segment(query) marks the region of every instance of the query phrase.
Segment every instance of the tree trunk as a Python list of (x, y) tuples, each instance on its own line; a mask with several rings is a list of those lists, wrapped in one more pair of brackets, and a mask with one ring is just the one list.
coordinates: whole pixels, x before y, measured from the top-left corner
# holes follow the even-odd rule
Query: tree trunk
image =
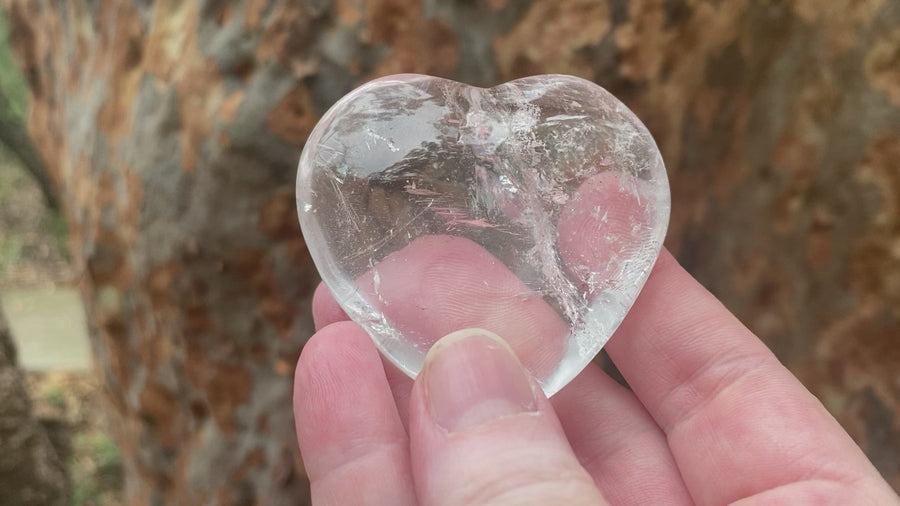
[(54, 210), (58, 209), (59, 205), (54, 186), (51, 181), (47, 169), (30, 138), (27, 131), (27, 127), (19, 119), (4, 113), (12, 110), (8, 98), (0, 89), (0, 143), (20, 160), (24, 168), (34, 179), (41, 191), (47, 206)]
[(68, 484), (65, 469), (43, 427), (33, 415), (22, 372), (18, 365), (15, 346), (5, 317), (0, 309), (0, 407), (0, 492), (0, 504), (23, 506), (63, 506), (68, 504)]
[(311, 329), (309, 298), (317, 279), (296, 224), (293, 185), (299, 150), (319, 115), (355, 85), (381, 74), (401, 72), (429, 73), (484, 85), (534, 73), (566, 72), (595, 80), (629, 103), (658, 139), (672, 182), (674, 212), (668, 244), (691, 271), (757, 332), (830, 408), (893, 483), (900, 488), (900, 433), (895, 422), (900, 396), (895, 376), (900, 364), (900, 178), (896, 163), (900, 154), (900, 3), (892, 1), (644, 0), (313, 0), (179, 1), (115, 0), (72, 4), (37, 0), (4, 0), (17, 52), (32, 91), (30, 129), (58, 184), (70, 226), (73, 254), (85, 269), (83, 291), (91, 321), (94, 350), (106, 382), (125, 461), (127, 504), (220, 502), (224, 504), (296, 504), (306, 486), (293, 441), (290, 395), (292, 364)]

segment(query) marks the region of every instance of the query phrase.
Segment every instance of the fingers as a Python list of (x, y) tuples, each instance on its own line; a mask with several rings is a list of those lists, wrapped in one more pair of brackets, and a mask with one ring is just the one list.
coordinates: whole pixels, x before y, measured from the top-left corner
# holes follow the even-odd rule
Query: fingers
[(568, 203), (561, 210), (558, 225), (558, 240), (559, 254), (571, 276), (580, 283), (580, 288), (590, 297), (600, 296), (605, 291), (615, 291), (626, 297), (634, 296), (641, 286), (632, 279), (623, 279), (639, 274), (643, 269), (652, 267), (653, 258), (659, 245), (650, 242), (653, 236), (652, 229), (663, 225), (658, 209), (651, 208), (650, 204), (657, 204), (653, 191), (654, 187), (639, 180), (634, 180), (615, 172), (603, 172), (588, 179), (579, 188)]
[[(585, 370), (553, 398), (552, 402), (575, 454), (605, 496), (614, 504), (677, 504), (690, 501), (667, 444), (664, 434), (631, 392), (616, 383), (597, 367), (590, 365)], [(402, 419), (406, 422), (412, 381), (389, 362), (384, 361), (386, 372)], [(321, 285), (315, 296), (319, 303), (315, 308), (327, 314), (336, 314), (338, 306), (325, 287)], [(320, 320), (319, 314), (315, 314), (316, 320)]]
[(774, 355), (712, 296), (687, 274), (667, 252), (663, 252), (640, 296), (606, 349), (631, 387), (667, 435), (670, 446), (690, 492), (699, 504), (728, 503), (794, 482), (813, 481), (848, 483), (870, 480), (878, 475), (849, 437), (819, 403), (777, 360)]
[(411, 399), (410, 428), (411, 451), (416, 489), (421, 503), (439, 505), (521, 504), (601, 504), (605, 502), (590, 477), (578, 462), (548, 401), (505, 342), (488, 331), (469, 329), (447, 336), (430, 350), (423, 370), (414, 386)]
[(412, 349), (423, 359), (426, 351), (441, 337), (464, 328), (483, 328), (503, 336), (535, 377), (545, 378), (555, 370), (565, 349), (569, 330), (566, 324), (538, 292), (531, 290), (502, 263), (476, 243), (463, 237), (443, 236), (426, 236), (416, 239), (403, 249), (389, 255), (356, 282), (358, 290), (390, 324), (415, 345)]
[[(330, 324), (341, 321), (349, 321), (349, 318), (336, 301), (324, 283), (320, 283), (315, 292), (313, 300), (313, 316), (317, 331)], [(412, 387), (412, 380), (388, 360), (382, 358), (384, 372), (391, 389), (399, 415), (405, 428), (408, 422), (409, 397)]]
[(320, 330), (333, 323), (341, 321), (348, 321), (349, 318), (334, 298), (324, 283), (320, 283), (316, 289), (313, 297), (312, 306), (313, 317), (316, 330)]
[(408, 438), (398, 415), (378, 353), (363, 330), (353, 323), (343, 322), (328, 326), (313, 336), (303, 349), (295, 375), (294, 408), (297, 434), (305, 467), (311, 482), (313, 502), (318, 505), (373, 504), (411, 505), (416, 504), (408, 457)]
[(596, 365), (590, 364), (584, 371), (551, 399), (552, 403), (578, 459), (592, 477), (610, 504), (627, 505), (667, 504), (672, 505), (693, 503), (671, 455), (665, 435), (633, 394), (613, 380)]
[[(871, 465), (822, 407), (752, 334), (675, 263), (667, 252), (663, 252), (639, 297), (606, 349), (642, 403), (667, 435), (668, 442), (690, 492), (699, 503), (725, 503), (808, 476), (848, 480), (871, 474)], [(619, 295), (641, 284), (609, 286), (608, 282), (627, 270), (637, 280), (645, 267), (633, 265), (651, 257), (644, 228), (662, 215), (645, 207), (651, 187), (638, 184), (630, 189), (617, 183), (616, 175), (604, 173), (588, 180), (560, 215), (560, 253), (575, 278), (580, 280), (586, 293), (608, 290)], [(848, 459), (856, 464), (849, 474), (843, 469)], [(830, 435), (826, 441), (818, 441), (822, 434)]]

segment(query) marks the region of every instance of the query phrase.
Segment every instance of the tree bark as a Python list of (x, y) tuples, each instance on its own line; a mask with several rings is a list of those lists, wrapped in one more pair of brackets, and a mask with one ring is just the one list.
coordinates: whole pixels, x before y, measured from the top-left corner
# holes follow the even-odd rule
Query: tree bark
[(900, 388), (894, 379), (900, 364), (900, 177), (896, 164), (900, 151), (900, 4), (891, 1), (637, 0), (314, 0), (178, 1), (117, 0), (74, 4), (35, 0), (4, 0), (13, 40), (31, 89), (30, 129), (58, 184), (71, 229), (72, 252), (85, 271), (83, 291), (90, 318), (94, 350), (106, 383), (126, 464), (127, 504), (220, 502), (224, 504), (294, 504), (306, 494), (303, 472), (294, 448), (290, 399), (292, 366), (312, 327), (308, 300), (317, 280), (296, 223), (293, 184), (299, 150), (319, 115), (355, 85), (385, 73), (427, 73), (484, 85), (535, 73), (569, 73), (592, 79), (625, 100), (654, 132), (669, 168), (673, 194), (673, 214), (668, 243), (683, 263), (776, 351), (849, 430), (894, 485), (900, 488)]
[(34, 179), (41, 191), (47, 206), (54, 210), (60, 209), (55, 189), (46, 167), (29, 136), (26, 125), (16, 118), (1, 112), (11, 110), (8, 97), (0, 89), (0, 143), (20, 160), (24, 168)]
[(22, 372), (19, 368), (15, 346), (5, 318), (0, 308), (0, 407), (0, 492), (0, 504), (27, 506), (62, 506), (68, 503), (68, 482), (65, 469), (44, 429), (32, 413), (30, 400), (26, 390)]

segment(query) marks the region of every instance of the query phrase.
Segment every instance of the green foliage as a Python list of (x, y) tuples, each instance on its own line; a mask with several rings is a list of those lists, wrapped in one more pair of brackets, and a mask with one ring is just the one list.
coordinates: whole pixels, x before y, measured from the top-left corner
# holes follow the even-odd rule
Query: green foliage
[(109, 496), (111, 491), (118, 491), (122, 485), (122, 463), (120, 454), (114, 440), (105, 432), (94, 432), (86, 434), (78, 434), (74, 439), (75, 454), (80, 456), (81, 462), (70, 462), (69, 468), (73, 484), (71, 502), (72, 506), (91, 506), (111, 503)]
[(75, 481), (72, 486), (72, 495), (70, 503), (74, 506), (92, 506), (101, 503), (101, 492), (99, 487), (95, 480), (91, 479), (87, 479), (82, 481)]
[(102, 477), (111, 478), (115, 478), (120, 471), (121, 464), (121, 459), (118, 448), (111, 436), (105, 433), (101, 433), (94, 438), (93, 447), (96, 456), (98, 473)]
[(43, 399), (50, 405), (56, 408), (64, 411), (66, 409), (67, 405), (66, 397), (64, 388), (59, 384), (52, 385), (42, 392)]
[(0, 95), (5, 96), (8, 100), (0, 102), (0, 104), (9, 103), (2, 108), (8, 110), (0, 110), (0, 117), (13, 118), (23, 121), (25, 116), (27, 103), (27, 88), (22, 74), (9, 46), (9, 33), (4, 14), (0, 8)]

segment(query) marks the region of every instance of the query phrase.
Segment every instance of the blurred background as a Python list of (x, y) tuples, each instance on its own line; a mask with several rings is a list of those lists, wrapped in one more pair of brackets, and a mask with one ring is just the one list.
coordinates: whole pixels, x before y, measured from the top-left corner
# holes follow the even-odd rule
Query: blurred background
[(312, 329), (309, 300), (318, 280), (299, 231), (294, 202), (294, 173), (304, 141), (321, 114), (342, 95), (373, 77), (400, 72), (427, 73), (485, 86), (532, 74), (565, 72), (596, 81), (627, 103), (652, 131), (667, 162), (674, 208), (667, 243), (682, 263), (769, 345), (842, 423), (893, 486), (900, 490), (900, 3), (896, 0), (285, 0), (113, 0), (97, 1), (0, 0), (0, 303), (7, 319), (0, 318), (0, 504), (305, 504), (309, 489), (294, 440), (290, 398), (294, 362)]

